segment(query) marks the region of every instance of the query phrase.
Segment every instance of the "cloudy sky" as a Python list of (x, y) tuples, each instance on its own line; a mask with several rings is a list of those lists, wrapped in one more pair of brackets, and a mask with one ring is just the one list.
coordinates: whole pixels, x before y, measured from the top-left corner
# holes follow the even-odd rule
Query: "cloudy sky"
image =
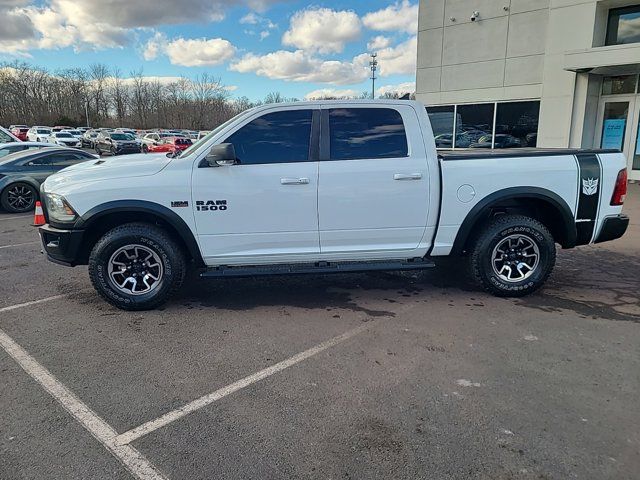
[(271, 91), (280, 91), (284, 96), (301, 98), (324, 93), (353, 95), (370, 88), (368, 65), (370, 51), (378, 51), (380, 64), (380, 87), (385, 90), (414, 91), (418, 0), (327, 0), (314, 3), (288, 0), (0, 0), (0, 61), (19, 59), (53, 70), (74, 67), (84, 67), (96, 62), (119, 68), (124, 77), (141, 69), (146, 76), (162, 77), (193, 76), (206, 72), (219, 77), (238, 96), (261, 98)]

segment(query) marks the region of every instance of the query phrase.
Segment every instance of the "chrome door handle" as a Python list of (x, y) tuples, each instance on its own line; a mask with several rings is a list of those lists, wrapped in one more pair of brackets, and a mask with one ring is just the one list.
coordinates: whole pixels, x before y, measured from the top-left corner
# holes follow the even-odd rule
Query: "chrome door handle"
[(307, 178), (281, 178), (281, 184), (284, 185), (305, 185), (310, 183), (310, 180)]
[(422, 174), (418, 173), (413, 173), (415, 174), (395, 174), (394, 176), (394, 180), (400, 180), (398, 181), (409, 180), (418, 180), (422, 179)]

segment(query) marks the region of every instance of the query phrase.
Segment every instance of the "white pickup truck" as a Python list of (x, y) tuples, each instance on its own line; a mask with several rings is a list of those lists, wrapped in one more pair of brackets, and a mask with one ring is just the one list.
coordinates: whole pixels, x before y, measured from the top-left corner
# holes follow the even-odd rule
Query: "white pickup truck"
[(135, 310), (157, 307), (182, 285), (188, 263), (200, 268), (202, 277), (220, 277), (357, 271), (422, 269), (432, 267), (439, 256), (468, 256), (471, 274), (491, 293), (503, 296), (521, 296), (537, 290), (549, 276), (555, 263), (556, 243), (565, 248), (619, 238), (627, 230), (628, 218), (621, 213), (627, 186), (624, 156), (620, 153), (604, 151), (535, 150), (437, 152), (428, 116), (422, 103), (407, 101), (327, 101), (266, 105), (246, 111), (211, 132), (179, 156), (141, 155), (97, 160), (75, 165), (47, 178), (41, 189), (47, 223), (39, 229), (45, 251), (51, 261), (71, 266), (87, 264), (94, 288), (109, 302), (122, 309)]

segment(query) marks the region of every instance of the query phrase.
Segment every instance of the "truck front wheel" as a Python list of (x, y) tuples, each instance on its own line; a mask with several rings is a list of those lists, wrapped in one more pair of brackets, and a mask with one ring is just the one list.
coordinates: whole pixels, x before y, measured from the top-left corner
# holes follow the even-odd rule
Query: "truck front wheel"
[(555, 264), (556, 254), (555, 242), (549, 230), (541, 223), (529, 217), (518, 215), (500, 215), (488, 224), (474, 243), (470, 258), (472, 276), (488, 291), (496, 296), (509, 297), (517, 297), (529, 294), (537, 290), (545, 283), (552, 271)]
[(92, 284), (97, 291), (106, 301), (123, 310), (148, 310), (159, 306), (181, 287), (185, 276), (186, 267), (184, 254), (181, 248), (164, 230), (152, 225), (140, 223), (132, 223), (117, 227), (106, 233), (94, 246), (89, 257), (89, 273)]

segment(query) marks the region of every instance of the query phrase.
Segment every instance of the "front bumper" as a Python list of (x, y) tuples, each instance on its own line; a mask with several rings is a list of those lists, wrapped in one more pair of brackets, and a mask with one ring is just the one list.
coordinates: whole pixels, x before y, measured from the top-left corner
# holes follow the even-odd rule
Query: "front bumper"
[(599, 234), (594, 243), (600, 243), (617, 239), (623, 236), (628, 227), (629, 221), (629, 217), (623, 214), (605, 218)]
[(67, 266), (73, 267), (81, 263), (80, 253), (82, 248), (82, 242), (84, 234), (84, 230), (68, 230), (58, 229), (48, 224), (45, 224), (39, 228), (43, 249), (49, 260), (53, 262)]
[(125, 146), (119, 146), (115, 148), (115, 150), (118, 154), (135, 153), (140, 153), (141, 151), (141, 147), (136, 145), (129, 145)]

